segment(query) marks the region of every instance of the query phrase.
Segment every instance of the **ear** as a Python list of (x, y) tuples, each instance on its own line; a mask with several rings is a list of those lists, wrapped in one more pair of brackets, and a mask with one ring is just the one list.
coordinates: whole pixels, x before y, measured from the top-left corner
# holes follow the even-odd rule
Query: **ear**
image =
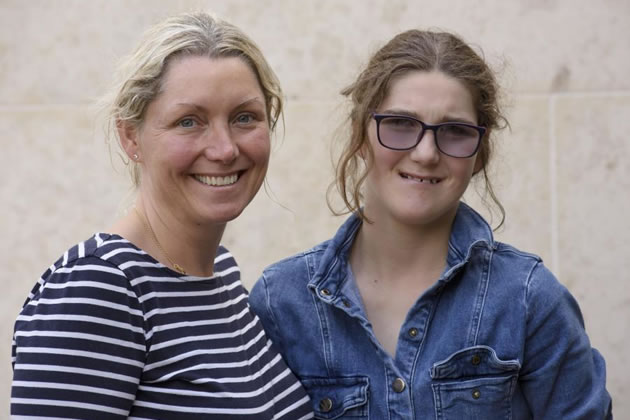
[(122, 148), (125, 152), (130, 160), (137, 161), (141, 155), (138, 139), (138, 131), (137, 127), (128, 122), (117, 120), (116, 126), (120, 143)]
[(481, 154), (477, 154), (475, 157), (475, 162), (473, 171), (473, 175), (475, 175), (480, 171), (482, 170), (485, 165), (484, 164)]
[[(475, 161), (473, 171), (473, 176), (484, 169), (487, 163), (488, 157), (488, 149), (483, 146), (486, 146), (482, 143), (479, 148), (475, 156)], [(482, 142), (488, 141), (490, 137), (490, 130), (487, 130), (483, 137)]]

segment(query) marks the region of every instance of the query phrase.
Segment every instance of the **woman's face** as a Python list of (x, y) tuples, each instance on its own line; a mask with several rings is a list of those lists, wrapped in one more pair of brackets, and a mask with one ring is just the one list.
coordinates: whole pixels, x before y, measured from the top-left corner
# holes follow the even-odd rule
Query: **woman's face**
[[(477, 155), (467, 158), (455, 158), (443, 154), (436, 148), (434, 132), (427, 130), (418, 145), (411, 150), (401, 151), (389, 150), (378, 143), (376, 123), (373, 118), (369, 123), (368, 134), (373, 153), (373, 165), (366, 179), (364, 210), (367, 216), (377, 224), (395, 222), (407, 225), (433, 227), (451, 223), (460, 199), (467, 187), (477, 164)], [(458, 81), (440, 72), (411, 71), (392, 81), (387, 96), (375, 112), (411, 116), (429, 124), (448, 122), (465, 122), (477, 125), (477, 120), (472, 95), (466, 87)]]
[(181, 220), (197, 224), (208, 223), (225, 223), (237, 217), (254, 197), (264, 180), (270, 154), (270, 134), (264, 96), (254, 72), (240, 58), (224, 58), (214, 59), (193, 56), (178, 58), (171, 62), (164, 77), (162, 90), (147, 108), (144, 121), (136, 136), (141, 173), (140, 192), (145, 203), (154, 206), (161, 215), (167, 212)]

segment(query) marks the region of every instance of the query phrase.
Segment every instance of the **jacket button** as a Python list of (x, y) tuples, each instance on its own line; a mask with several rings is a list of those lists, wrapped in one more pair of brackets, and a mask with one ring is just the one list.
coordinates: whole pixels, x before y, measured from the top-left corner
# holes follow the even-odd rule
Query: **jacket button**
[(408, 330), (408, 334), (412, 337), (416, 337), (418, 335), (418, 331), (417, 328), (411, 328)]
[(398, 393), (399, 393), (403, 392), (406, 386), (406, 385), (403, 379), (400, 378), (396, 378), (393, 383), (392, 386), (393, 390)]
[(332, 409), (333, 405), (333, 403), (331, 399), (329, 398), (325, 398), (319, 401), (319, 408), (322, 412), (326, 413), (330, 411)]
[(475, 354), (476, 355), (473, 355), (471, 359), (471, 363), (476, 366), (477, 365), (479, 365), (481, 361), (481, 359), (479, 355)]
[(477, 389), (476, 389), (472, 391), (472, 395), (473, 399), (479, 399), (481, 395), (480, 391)]
[(329, 290), (325, 288), (323, 289), (321, 289), (320, 292), (321, 295), (326, 297), (331, 295), (331, 294), (330, 290)]

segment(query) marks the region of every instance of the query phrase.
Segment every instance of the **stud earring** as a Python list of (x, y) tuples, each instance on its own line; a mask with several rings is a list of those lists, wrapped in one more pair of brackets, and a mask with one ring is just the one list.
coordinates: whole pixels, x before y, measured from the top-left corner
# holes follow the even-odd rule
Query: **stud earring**
[(139, 158), (138, 154), (136, 154), (134, 153), (132, 157), (134, 158), (132, 159), (137, 161)]

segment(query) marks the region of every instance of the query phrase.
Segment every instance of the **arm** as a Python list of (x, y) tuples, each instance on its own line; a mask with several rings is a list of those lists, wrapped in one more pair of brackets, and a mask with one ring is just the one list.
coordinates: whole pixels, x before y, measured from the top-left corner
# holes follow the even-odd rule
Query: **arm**
[(540, 262), (532, 270), (527, 286), (526, 300), (527, 310), (527, 333), (523, 365), (520, 378), (521, 385), (534, 419), (586, 419), (591, 420), (612, 418), (610, 397), (605, 387), (606, 374), (604, 361), (599, 352), (592, 348), (584, 328), (584, 322), (577, 302), (569, 292)]
[(144, 364), (145, 348), (143, 317), (139, 302), (124, 274), (116, 267), (97, 258), (88, 257), (76, 260), (45, 275), (17, 318), (14, 334), (14, 373), (11, 398), (11, 414), (15, 416), (49, 416), (59, 418), (76, 418), (105, 419), (126, 418), (132, 407)]

